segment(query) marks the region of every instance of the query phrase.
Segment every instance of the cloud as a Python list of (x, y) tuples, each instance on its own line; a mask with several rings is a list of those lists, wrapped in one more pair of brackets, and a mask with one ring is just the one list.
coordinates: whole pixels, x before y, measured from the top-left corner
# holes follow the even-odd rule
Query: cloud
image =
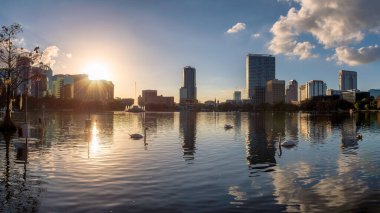
[(334, 60), (338, 62), (339, 63), (344, 63), (349, 65), (352, 66), (369, 63), (378, 60), (380, 60), (380, 47), (376, 45), (373, 46), (363, 47), (356, 49), (348, 47), (340, 47), (336, 48), (336, 54), (329, 58), (327, 59), (330, 60)]
[(58, 57), (59, 53), (59, 48), (56, 46), (49, 46), (44, 50), (42, 55), (41, 60), (42, 63), (47, 65), (51, 67), (55, 64), (56, 60), (55, 62), (54, 58)]
[(229, 34), (232, 34), (237, 33), (246, 29), (246, 24), (244, 23), (239, 22), (237, 23), (231, 28), (227, 30), (228, 35)]
[[(305, 0), (296, 0), (292, 2), (300, 5), (299, 10), (294, 7), (290, 8), (286, 16), (281, 16), (273, 25), (271, 29), (273, 37), (269, 44), (268, 49), (275, 54), (293, 55), (303, 59), (317, 56), (311, 52), (316, 46), (309, 41), (303, 41), (301, 36), (304, 34), (312, 35), (316, 42), (323, 46), (326, 49), (334, 48), (336, 51), (336, 59), (348, 64), (368, 63), (379, 58), (374, 55), (376, 51), (364, 49), (353, 50), (348, 46), (361, 43), (367, 34), (380, 34), (380, 1), (364, 0), (325, 0), (321, 1)], [(350, 53), (357, 52), (359, 56), (364, 58), (355, 62), (350, 62), (342, 58), (342, 51), (350, 49)], [(368, 51), (367, 55), (358, 51)]]
[(66, 56), (67, 58), (71, 59), (72, 58), (72, 54), (71, 53), (67, 53)]
[(254, 33), (256, 34), (252, 34), (251, 37), (254, 38), (258, 38), (262, 35), (259, 33)]

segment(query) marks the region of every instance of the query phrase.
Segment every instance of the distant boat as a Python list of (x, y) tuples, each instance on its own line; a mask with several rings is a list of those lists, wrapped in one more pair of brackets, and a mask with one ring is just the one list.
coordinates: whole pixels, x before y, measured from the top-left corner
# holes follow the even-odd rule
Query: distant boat
[(125, 110), (128, 112), (137, 113), (141, 112), (145, 112), (146, 111), (137, 105), (133, 105), (132, 108)]

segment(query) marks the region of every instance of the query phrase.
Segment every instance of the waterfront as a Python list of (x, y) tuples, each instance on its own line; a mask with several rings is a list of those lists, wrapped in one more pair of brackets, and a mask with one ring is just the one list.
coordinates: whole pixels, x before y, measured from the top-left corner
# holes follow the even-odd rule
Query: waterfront
[[(84, 131), (84, 121), (90, 115), (67, 112), (46, 113), (46, 133), (41, 143), (30, 144), (26, 165), (20, 161), (26, 157), (16, 146), (16, 138), (7, 143), (2, 135), (0, 143), (0, 212), (67, 212), (149, 212), (238, 212), (267, 211), (272, 212), (354, 211), (358, 210), (380, 212), (380, 135), (380, 113), (364, 113), (331, 115), (292, 113), (196, 113), (189, 112), (173, 113), (142, 113), (138, 114), (115, 112), (92, 114), (91, 119), (97, 122), (89, 132)], [(278, 150), (279, 135), (285, 140), (294, 140), (297, 144), (295, 148)], [(142, 133), (144, 127), (148, 127), (146, 143), (142, 140), (131, 140), (128, 134)], [(226, 124), (234, 125), (232, 129), (226, 130), (222, 127)], [(363, 135), (363, 140), (358, 141), (354, 138), (359, 133)], [(31, 116), (31, 121), (38, 118)]]

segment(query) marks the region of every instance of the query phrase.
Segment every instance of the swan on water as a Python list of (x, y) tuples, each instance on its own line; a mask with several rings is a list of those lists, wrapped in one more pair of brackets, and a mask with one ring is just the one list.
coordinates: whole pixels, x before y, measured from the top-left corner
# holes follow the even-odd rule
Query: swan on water
[(281, 143), (281, 146), (287, 147), (291, 147), (296, 145), (294, 141), (285, 141)]
[(134, 134), (130, 134), (130, 137), (133, 139), (140, 139), (146, 137), (146, 130), (149, 128), (145, 127), (147, 128), (144, 128), (144, 136), (140, 134), (136, 133)]
[(279, 137), (279, 145), (286, 147), (292, 147), (296, 145), (296, 143), (295, 142), (290, 140), (282, 142), (281, 141), (281, 137)]

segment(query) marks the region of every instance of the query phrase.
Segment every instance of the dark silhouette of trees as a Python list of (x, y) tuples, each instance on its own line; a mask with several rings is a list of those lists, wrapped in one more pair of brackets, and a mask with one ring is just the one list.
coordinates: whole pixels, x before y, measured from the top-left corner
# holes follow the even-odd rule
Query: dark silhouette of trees
[(325, 112), (348, 111), (348, 110), (353, 108), (354, 107), (352, 103), (346, 101), (341, 99), (331, 100), (333, 99), (313, 99), (311, 100), (306, 100), (301, 102), (300, 106), (300, 110), (305, 111), (312, 111)]
[(12, 97), (17, 91), (22, 83), (36, 76), (29, 76), (31, 66), (36, 63), (39, 59), (41, 55), (37, 46), (33, 51), (29, 51), (21, 47), (19, 43), (18, 34), (22, 32), (21, 24), (16, 23), (9, 26), (3, 26), (0, 30), (0, 71), (1, 85), (3, 89), (4, 93), (5, 105), (5, 113), (3, 121), (0, 126), (0, 130), (5, 131), (15, 131), (16, 127), (11, 118)]

